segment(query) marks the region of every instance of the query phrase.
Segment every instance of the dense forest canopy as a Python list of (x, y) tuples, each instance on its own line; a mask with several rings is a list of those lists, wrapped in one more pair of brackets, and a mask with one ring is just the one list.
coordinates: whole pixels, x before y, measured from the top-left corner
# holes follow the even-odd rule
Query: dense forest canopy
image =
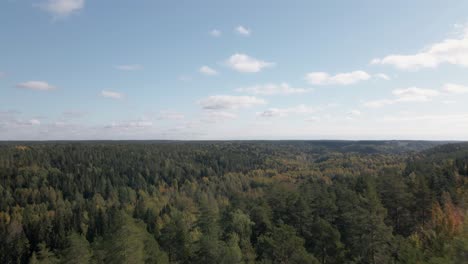
[(106, 142), (0, 142), (0, 263), (373, 263), (468, 263), (468, 227), (467, 208), (468, 190), (468, 143), (408, 141), (280, 141), (186, 142), (126, 141)]

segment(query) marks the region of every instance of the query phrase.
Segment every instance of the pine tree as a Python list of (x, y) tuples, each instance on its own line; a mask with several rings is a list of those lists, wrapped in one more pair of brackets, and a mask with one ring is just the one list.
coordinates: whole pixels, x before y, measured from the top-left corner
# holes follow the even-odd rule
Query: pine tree
[(291, 226), (285, 225), (280, 225), (277, 227), (273, 228), (272, 232), (266, 235), (262, 235), (259, 239), (258, 243), (259, 255), (265, 261), (273, 263), (295, 263), (299, 264), (304, 263), (311, 263), (309, 264), (319, 263), (315, 257), (307, 252), (304, 247), (304, 240), (296, 235), (296, 231)]
[(143, 263), (168, 263), (168, 259), (166, 254), (160, 250), (155, 240), (147, 231), (143, 223), (139, 220), (134, 219), (124, 212), (119, 212), (114, 219), (112, 235), (108, 236), (102, 245), (102, 248), (106, 253), (103, 261), (107, 263), (128, 263), (132, 264)]
[(221, 257), (219, 263), (228, 264), (238, 264), (245, 263), (243, 260), (243, 254), (241, 249), (239, 246), (239, 237), (237, 234), (233, 233), (234, 234), (230, 234), (228, 239), (222, 251)]
[(84, 264), (91, 263), (92, 251), (89, 243), (84, 236), (76, 233), (71, 233), (67, 238), (67, 244), (66, 248), (62, 251), (62, 255), (61, 262), (65, 264), (65, 263), (76, 264)]

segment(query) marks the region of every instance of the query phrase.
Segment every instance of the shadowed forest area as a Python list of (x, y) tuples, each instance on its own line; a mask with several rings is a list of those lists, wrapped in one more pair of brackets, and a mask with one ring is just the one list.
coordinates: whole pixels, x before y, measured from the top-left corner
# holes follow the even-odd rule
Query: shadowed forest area
[(93, 141), (85, 142), (0, 142), (0, 263), (323, 263), (468, 263), (468, 221), (467, 217), (468, 181), (468, 143), (408, 141), (221, 141), (194, 142), (133, 141)]

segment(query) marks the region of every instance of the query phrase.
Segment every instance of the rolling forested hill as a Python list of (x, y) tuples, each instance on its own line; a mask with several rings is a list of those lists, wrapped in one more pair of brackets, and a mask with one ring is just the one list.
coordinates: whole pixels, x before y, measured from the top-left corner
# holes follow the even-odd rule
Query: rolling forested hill
[(0, 142), (0, 263), (468, 263), (468, 221), (466, 217), (468, 193), (468, 143), (410, 141), (252, 141), (214, 142), (125, 141), (107, 142)]

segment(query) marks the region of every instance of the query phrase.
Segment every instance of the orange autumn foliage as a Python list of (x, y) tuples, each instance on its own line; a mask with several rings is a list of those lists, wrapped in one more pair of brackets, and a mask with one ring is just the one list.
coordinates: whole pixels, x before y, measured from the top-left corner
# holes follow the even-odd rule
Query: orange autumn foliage
[(436, 232), (440, 234), (451, 238), (460, 233), (462, 228), (463, 222), (463, 215), (459, 209), (454, 205), (449, 197), (445, 194), (443, 207), (437, 202), (434, 203), (431, 210), (431, 226)]

